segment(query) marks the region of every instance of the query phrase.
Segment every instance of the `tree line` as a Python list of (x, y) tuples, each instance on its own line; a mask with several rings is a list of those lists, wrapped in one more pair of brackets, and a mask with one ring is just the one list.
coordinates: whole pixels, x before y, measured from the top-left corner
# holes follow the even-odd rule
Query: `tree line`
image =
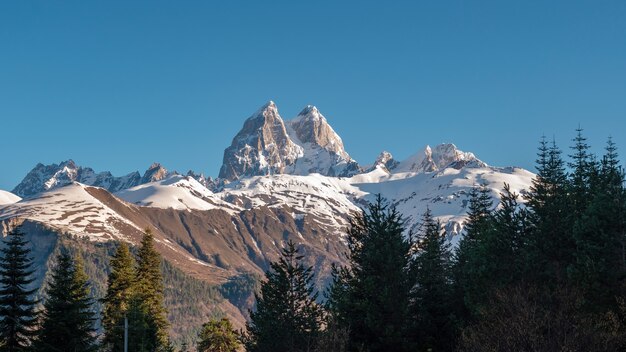
[[(581, 130), (577, 130), (567, 163), (556, 143), (541, 139), (536, 164), (537, 173), (529, 190), (520, 196), (504, 183), (498, 204), (492, 204), (492, 189), (478, 183), (470, 192), (463, 238), (454, 250), (450, 247), (445, 230), (427, 209), (416, 232), (407, 231), (406, 218), (380, 196), (363, 211), (352, 216), (347, 233), (346, 266), (333, 266), (331, 284), (321, 293), (314, 288), (312, 267), (305, 266), (297, 244), (288, 242), (277, 262), (272, 262), (256, 296), (256, 303), (244, 330), (236, 331), (228, 319), (212, 320), (203, 325), (196, 348), (200, 351), (237, 351), (243, 347), (250, 352), (393, 351), (626, 351), (626, 191), (616, 146), (610, 139), (601, 158), (592, 154)], [(129, 351), (173, 351), (167, 332), (168, 325), (163, 304), (163, 287), (159, 264), (161, 260), (147, 231), (136, 256), (122, 242), (113, 256), (102, 316), (104, 336), (97, 340), (93, 327), (95, 319), (80, 258), (60, 253), (45, 293), (42, 312), (35, 312), (34, 290), (26, 289), (32, 281), (28, 249), (22, 235), (17, 230), (10, 235), (0, 258), (0, 351), (90, 351), (99, 348), (112, 351), (123, 351), (124, 323), (128, 322)]]

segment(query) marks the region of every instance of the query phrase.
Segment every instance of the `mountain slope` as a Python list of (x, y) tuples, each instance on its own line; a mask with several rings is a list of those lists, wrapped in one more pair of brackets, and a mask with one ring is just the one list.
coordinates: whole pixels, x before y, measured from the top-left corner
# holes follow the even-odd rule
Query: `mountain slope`
[(21, 200), (21, 198), (10, 192), (4, 191), (5, 190), (0, 190), (0, 205), (10, 204), (15, 203)]

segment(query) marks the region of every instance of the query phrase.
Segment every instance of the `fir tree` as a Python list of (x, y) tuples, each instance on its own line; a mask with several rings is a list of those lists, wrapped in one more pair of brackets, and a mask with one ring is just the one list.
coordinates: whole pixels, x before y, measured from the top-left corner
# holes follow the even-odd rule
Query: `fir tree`
[(303, 256), (299, 254), (294, 243), (290, 241), (283, 250), (282, 255), (278, 262), (274, 262), (270, 264), (271, 269), (266, 273), (266, 280), (261, 286), (260, 295), (256, 295), (256, 310), (250, 313), (250, 320), (247, 326), (247, 333), (246, 346), (248, 351), (255, 352), (292, 352), (309, 351), (313, 349), (320, 330), (321, 310), (316, 301), (317, 297), (312, 284), (313, 275), (311, 267), (306, 267), (301, 263)]
[(110, 262), (111, 271), (108, 277), (108, 285), (106, 295), (103, 300), (102, 323), (105, 331), (104, 344), (107, 348), (113, 351), (119, 351), (123, 350), (124, 328), (124, 319), (127, 315), (130, 307), (130, 302), (134, 293), (136, 273), (135, 268), (135, 261), (126, 243), (121, 242), (118, 246), (116, 251)]
[(497, 265), (497, 269), (500, 273), (494, 277), (499, 281), (498, 285), (506, 285), (521, 279), (525, 272), (525, 244), (529, 225), (527, 211), (519, 206), (518, 201), (519, 195), (514, 192), (510, 189), (510, 185), (505, 183), (503, 190), (500, 194), (500, 205), (493, 215), (493, 227), (487, 239), (487, 246), (489, 256), (493, 255), (492, 263)]
[(46, 297), (44, 305), (43, 319), (39, 333), (35, 344), (36, 350), (49, 352), (58, 351), (96, 351), (96, 342), (94, 323), (96, 319), (93, 310), (88, 280), (83, 268), (82, 262), (78, 257), (74, 259), (64, 250), (57, 258), (57, 264), (52, 273), (51, 280), (46, 291)]
[(625, 277), (625, 268), (623, 247), (625, 230), (624, 213), (626, 206), (626, 196), (624, 188), (624, 174), (618, 163), (617, 149), (613, 141), (609, 140), (606, 153), (602, 160), (598, 183), (590, 196), (589, 204), (574, 228), (573, 235), (576, 243), (575, 260), (569, 271), (573, 281), (586, 292), (588, 307), (595, 311), (602, 311), (609, 308), (615, 307), (614, 297), (620, 294), (620, 283)]
[(571, 263), (575, 245), (571, 234), (572, 224), (568, 217), (568, 210), (569, 206), (567, 180), (564, 163), (561, 157), (561, 152), (554, 141), (549, 147), (544, 137), (540, 145), (537, 163), (537, 175), (532, 181), (530, 192), (525, 196), (529, 210), (529, 233), (525, 245), (526, 271), (530, 280), (550, 284), (556, 281), (563, 282), (566, 278), (566, 268)]
[(138, 252), (137, 272), (134, 302), (137, 306), (133, 312), (132, 316), (135, 320), (132, 322), (140, 335), (140, 340), (144, 341), (143, 348), (150, 351), (168, 349), (169, 347), (167, 312), (164, 307), (164, 289), (161, 268), (161, 257), (154, 247), (154, 239), (150, 230), (147, 228), (141, 242), (141, 246)]
[(340, 328), (349, 330), (350, 350), (367, 349), (371, 351), (402, 351), (407, 349), (406, 333), (408, 326), (408, 314), (407, 309), (411, 287), (409, 270), (412, 245), (410, 235), (406, 238), (403, 218), (394, 207), (388, 207), (379, 195), (377, 200), (369, 205), (366, 212), (354, 216), (351, 220), (351, 226), (348, 233), (348, 254), (349, 266), (338, 271), (329, 292), (331, 299), (329, 310)]
[(29, 256), (30, 252), (23, 234), (18, 227), (8, 234), (4, 247), (0, 251), (0, 351), (16, 352), (26, 350), (30, 343), (37, 317), (34, 308), (37, 303), (32, 297), (36, 290), (27, 288), (35, 279), (31, 276), (34, 272), (31, 268), (32, 260)]
[(198, 352), (235, 352), (239, 350), (240, 345), (238, 333), (234, 330), (230, 321), (226, 318), (222, 318), (221, 320), (212, 320), (204, 324), (198, 336), (199, 340), (197, 347)]
[(441, 226), (439, 222), (434, 220), (429, 208), (423, 217), (418, 248), (413, 264), (415, 276), (415, 285), (412, 292), (411, 313), (414, 324), (413, 334), (417, 336), (416, 340), (418, 349), (424, 351), (452, 351), (454, 346), (454, 332), (456, 321), (453, 311), (450, 259), (451, 255), (449, 245), (441, 231)]
[(573, 222), (580, 220), (588, 206), (593, 185), (592, 184), (596, 174), (596, 164), (592, 154), (589, 153), (590, 146), (586, 143), (587, 139), (582, 134), (583, 130), (580, 127), (576, 130), (577, 134), (573, 140), (574, 144), (571, 148), (572, 152), (569, 157), (573, 160), (568, 165), (572, 170), (569, 183), (569, 203), (571, 208), (570, 217)]
[(462, 320), (467, 321), (471, 318), (472, 310), (476, 306), (477, 297), (482, 295), (483, 289), (474, 284), (477, 282), (474, 280), (476, 273), (480, 270), (482, 258), (478, 255), (478, 250), (493, 222), (492, 211), (493, 203), (491, 199), (489, 187), (484, 186), (472, 188), (469, 195), (469, 199), (467, 219), (464, 229), (464, 233), (454, 254), (454, 264), (452, 270), (454, 278), (454, 297), (457, 314)]

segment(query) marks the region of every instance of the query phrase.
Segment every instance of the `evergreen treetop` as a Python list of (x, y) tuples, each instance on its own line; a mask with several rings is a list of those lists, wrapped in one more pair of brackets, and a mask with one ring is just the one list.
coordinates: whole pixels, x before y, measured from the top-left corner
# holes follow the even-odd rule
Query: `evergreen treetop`
[(26, 350), (34, 333), (33, 330), (37, 322), (37, 315), (34, 308), (38, 302), (32, 298), (37, 288), (28, 289), (28, 286), (34, 281), (32, 265), (32, 258), (28, 258), (31, 251), (19, 227), (17, 227), (7, 235), (4, 246), (0, 251), (0, 351), (7, 351), (14, 352)]
[(78, 257), (74, 258), (66, 251), (62, 251), (57, 258), (57, 264), (53, 270), (51, 279), (45, 292), (46, 298), (44, 304), (43, 318), (35, 345), (36, 350), (49, 352), (58, 351), (93, 351), (97, 350), (94, 324), (96, 320), (92, 305), (93, 301), (90, 296), (90, 290), (88, 280), (83, 268), (82, 260)]

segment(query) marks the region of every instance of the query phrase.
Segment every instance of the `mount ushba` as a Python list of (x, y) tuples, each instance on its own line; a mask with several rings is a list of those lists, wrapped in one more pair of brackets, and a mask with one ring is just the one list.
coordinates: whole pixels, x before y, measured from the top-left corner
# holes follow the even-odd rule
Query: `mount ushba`
[[(159, 249), (167, 263), (190, 279), (221, 288), (230, 287), (242, 277), (258, 278), (278, 256), (286, 241), (294, 240), (304, 252), (306, 262), (314, 267), (319, 288), (327, 283), (331, 263), (344, 263), (346, 246), (345, 232), (349, 217), (380, 193), (406, 216), (408, 229), (415, 229), (427, 207), (439, 219), (448, 231), (448, 239), (455, 245), (462, 234), (470, 188), (483, 184), (490, 188), (495, 204), (505, 181), (515, 192), (524, 193), (529, 187), (534, 174), (521, 168), (488, 166), (471, 153), (461, 151), (452, 144), (427, 146), (405, 160), (399, 161), (385, 151), (370, 166), (361, 166), (346, 152), (343, 142), (316, 107), (307, 105), (293, 120), (283, 121), (274, 102), (269, 102), (247, 119), (224, 153), (224, 160), (217, 180), (191, 171), (185, 174), (168, 171), (156, 162), (142, 175), (137, 171), (121, 177), (78, 166), (72, 160), (52, 165), (38, 164), (11, 193), (0, 191), (0, 222), (4, 233), (17, 224), (22, 224), (43, 263), (64, 238), (73, 238), (77, 246), (97, 246), (120, 240), (137, 245), (145, 228), (152, 228)], [(204, 316), (179, 322), (174, 332), (182, 336), (210, 314), (225, 314), (241, 325), (251, 304), (252, 289), (236, 294), (224, 289), (214, 305), (199, 310)]]

